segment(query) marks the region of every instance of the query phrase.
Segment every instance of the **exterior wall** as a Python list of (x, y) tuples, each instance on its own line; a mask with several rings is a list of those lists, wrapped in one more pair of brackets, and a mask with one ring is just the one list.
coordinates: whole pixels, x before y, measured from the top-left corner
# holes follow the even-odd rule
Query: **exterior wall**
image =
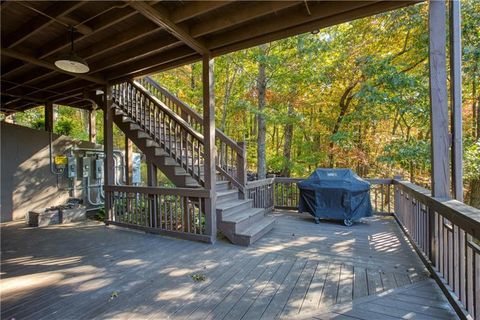
[[(1, 135), (0, 139), (1, 145), (1, 166), (0, 222), (23, 219), (28, 211), (37, 208), (43, 208), (65, 203), (69, 197), (68, 187), (69, 182), (65, 175), (58, 177), (58, 188), (57, 184), (57, 177), (50, 172), (49, 149), (49, 132), (36, 130), (4, 122), (0, 122)], [(71, 147), (88, 148), (101, 148), (101, 146), (85, 141), (73, 140), (67, 137), (53, 134), (52, 155), (63, 154)]]

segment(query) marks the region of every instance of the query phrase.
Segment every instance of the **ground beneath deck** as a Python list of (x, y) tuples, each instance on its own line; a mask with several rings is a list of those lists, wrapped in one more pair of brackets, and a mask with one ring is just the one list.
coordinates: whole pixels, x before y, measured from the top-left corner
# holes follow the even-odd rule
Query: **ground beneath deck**
[(78, 225), (66, 225), (32, 229), (20, 223), (2, 224), (1, 305), (1, 319), (163, 319), (169, 317), (175, 319), (270, 319), (277, 318), (356, 319), (457, 319), (437, 285), (429, 277), (417, 255), (405, 240), (392, 217), (375, 216), (348, 228), (336, 223), (314, 224), (310, 216), (280, 212), (274, 230), (248, 249), (221, 241), (211, 245), (116, 229), (92, 222)]

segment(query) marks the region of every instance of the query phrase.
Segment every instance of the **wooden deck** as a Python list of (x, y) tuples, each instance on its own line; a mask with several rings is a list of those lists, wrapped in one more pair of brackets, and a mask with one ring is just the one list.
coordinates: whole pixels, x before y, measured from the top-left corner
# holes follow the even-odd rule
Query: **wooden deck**
[[(376, 216), (350, 228), (334, 223), (314, 224), (311, 217), (277, 211), (278, 222), (272, 231), (251, 247), (245, 248), (232, 245), (224, 241), (211, 245), (116, 229), (92, 222), (84, 224), (56, 226), (38, 229), (25, 228), (21, 223), (2, 224), (1, 319), (166, 319), (272, 319), (276, 318), (355, 319), (451, 319), (457, 318), (436, 284), (430, 279), (421, 262), (402, 235), (393, 218)], [(205, 275), (205, 281), (195, 282), (191, 277), (195, 274)]]

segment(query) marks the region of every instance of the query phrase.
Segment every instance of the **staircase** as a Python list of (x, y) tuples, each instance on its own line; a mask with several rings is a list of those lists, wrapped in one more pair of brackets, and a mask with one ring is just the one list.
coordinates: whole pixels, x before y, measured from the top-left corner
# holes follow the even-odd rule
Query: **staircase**
[[(167, 176), (169, 180), (178, 187), (189, 188), (200, 188), (204, 186), (203, 174), (204, 164), (204, 150), (202, 130), (203, 120), (199, 114), (170, 93), (154, 81), (148, 77), (138, 81), (131, 81), (114, 86), (113, 90), (114, 108), (114, 122), (139, 149), (146, 155), (147, 161), (152, 163)], [(217, 157), (216, 162), (217, 175), (216, 194), (217, 198), (216, 207), (218, 229), (234, 244), (245, 245), (250, 245), (272, 229), (275, 222), (273, 218), (265, 215), (265, 208), (254, 208), (252, 199), (245, 199), (242, 191), (244, 186), (239, 168), (245, 151), (241, 146), (217, 129), (216, 138)]]

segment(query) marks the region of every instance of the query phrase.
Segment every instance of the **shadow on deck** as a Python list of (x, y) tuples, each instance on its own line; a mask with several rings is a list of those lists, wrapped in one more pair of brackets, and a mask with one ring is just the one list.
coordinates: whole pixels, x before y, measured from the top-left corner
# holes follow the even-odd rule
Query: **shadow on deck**
[[(275, 212), (278, 222), (272, 231), (252, 246), (247, 248), (235, 246), (223, 241), (211, 245), (116, 229), (92, 222), (84, 224), (55, 226), (37, 229), (25, 228), (22, 223), (2, 224), (1, 319), (161, 319), (169, 317), (176, 319), (260, 319), (287, 318), (348, 319), (457, 319), (455, 314), (413, 250), (404, 238), (392, 217), (376, 216), (348, 228), (336, 223), (324, 222), (317, 226), (310, 217), (286, 212)], [(197, 282), (191, 278), (196, 274), (204, 275), (206, 280)]]

